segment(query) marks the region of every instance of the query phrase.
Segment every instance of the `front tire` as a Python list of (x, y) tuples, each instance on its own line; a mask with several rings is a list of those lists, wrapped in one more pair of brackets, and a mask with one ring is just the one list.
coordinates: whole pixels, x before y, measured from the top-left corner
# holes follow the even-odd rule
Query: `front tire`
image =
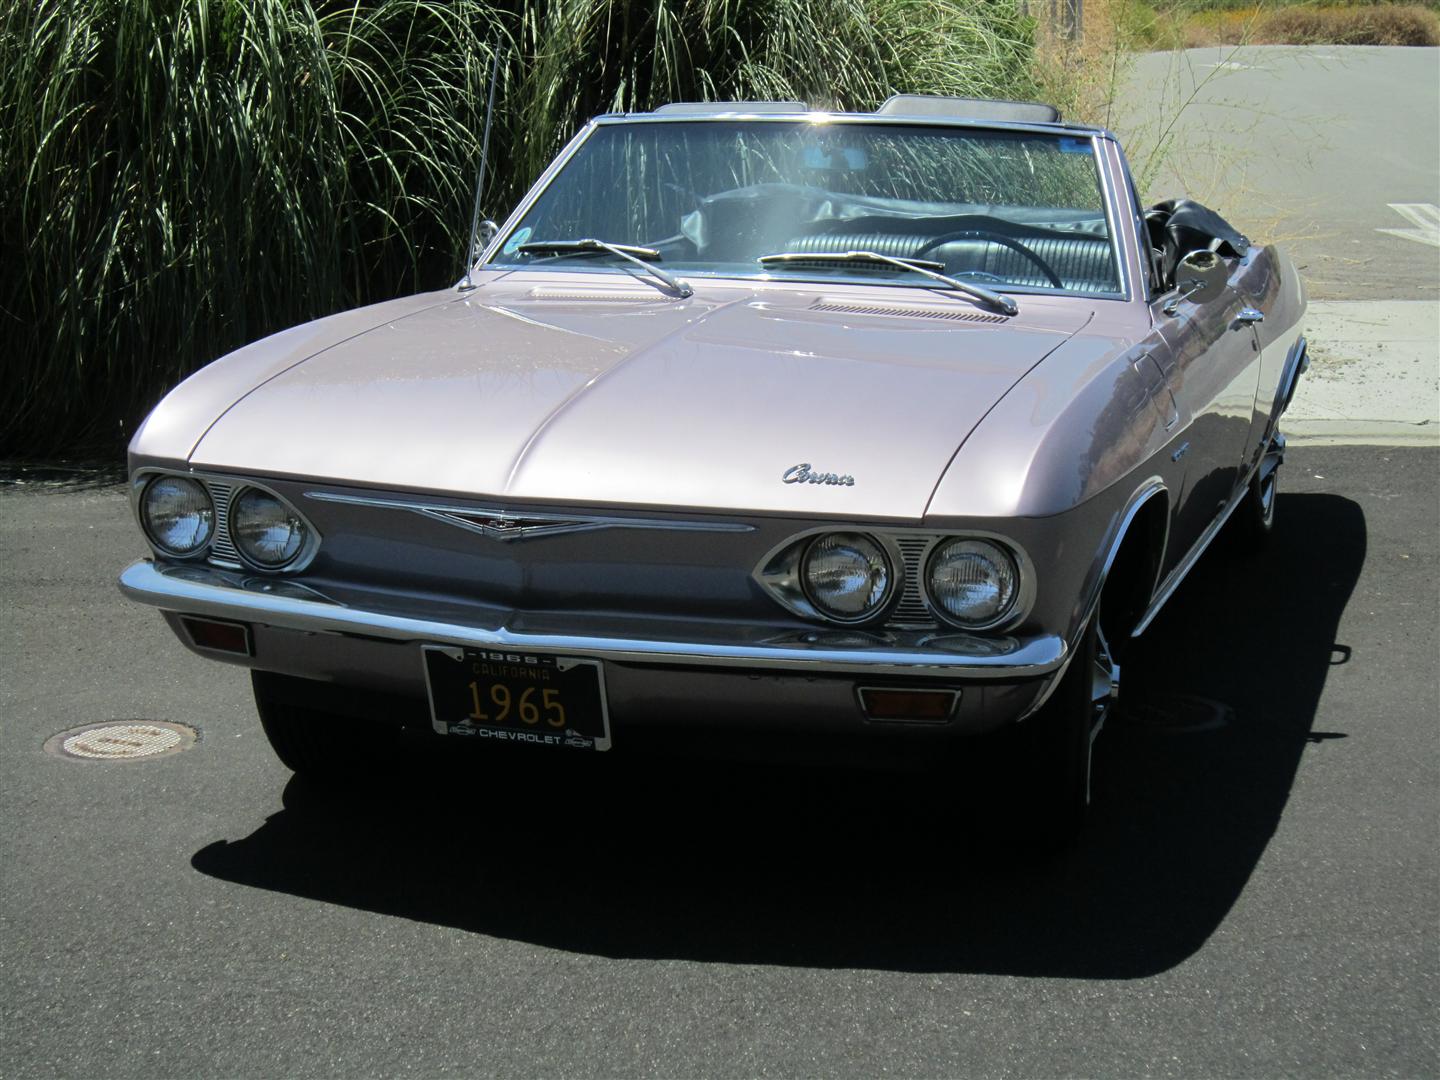
[(1118, 693), (1119, 668), (1113, 661), (1097, 612), (1093, 614), (1061, 682), (1040, 710), (1022, 722), (1019, 750), (1020, 791), (1025, 801), (1020, 815), (1033, 839), (1047, 847), (1065, 847), (1081, 835), (1090, 811), (1093, 776), (1093, 744)]
[(1274, 527), (1280, 466), (1283, 462), (1284, 446), (1283, 437), (1277, 436), (1251, 478), (1245, 495), (1232, 515), (1230, 533), (1235, 547), (1242, 553), (1259, 553), (1267, 546)]
[(285, 693), (286, 678), (252, 670), (252, 687), (261, 726), (274, 752), (284, 765), (305, 778), (330, 785), (349, 782), (377, 768), (397, 743), (396, 732), (379, 724), (311, 704), (298, 704)]

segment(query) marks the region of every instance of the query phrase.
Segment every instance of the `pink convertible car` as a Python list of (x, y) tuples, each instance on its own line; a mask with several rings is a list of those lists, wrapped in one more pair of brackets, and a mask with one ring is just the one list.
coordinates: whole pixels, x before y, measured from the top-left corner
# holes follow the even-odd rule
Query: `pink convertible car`
[(1031, 104), (897, 96), (872, 115), (813, 112), (795, 103), (684, 104), (589, 122), (545, 171), (455, 287), (322, 318), (249, 345), (195, 373), (156, 407), (129, 447), (136, 515), (154, 554), (123, 571), (123, 592), (159, 609), (182, 642), (202, 655), (250, 667), (264, 731), (287, 766), (314, 774), (339, 767), (344, 724), (386, 725), (430, 739), (624, 755), (628, 739), (655, 727), (799, 733), (819, 758), (841, 737), (947, 741), (1013, 726), (1027, 798), (1061, 829), (1074, 829), (1088, 805), (1091, 748), (1119, 688), (1119, 650), (1146, 627), (1226, 523), (1258, 543), (1271, 527), (1284, 440), (1276, 427), (1305, 363), (1303, 284), (1279, 250), (1252, 245), (1213, 212), (1184, 200), (1142, 209), (1116, 137)]

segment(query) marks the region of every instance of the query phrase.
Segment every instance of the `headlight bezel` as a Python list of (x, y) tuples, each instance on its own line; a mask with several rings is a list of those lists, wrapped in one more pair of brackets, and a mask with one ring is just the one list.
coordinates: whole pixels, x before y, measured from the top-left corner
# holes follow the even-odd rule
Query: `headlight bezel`
[[(318, 534), (313, 525), (290, 500), (262, 484), (246, 480), (235, 485), (229, 495), (225, 526), (226, 538), (238, 557), (247, 567), (271, 574), (293, 573), (309, 562), (318, 544)], [(297, 520), (303, 532), (300, 544), (292, 556), (280, 563), (266, 563), (247, 551), (240, 541), (237, 529), (237, 509), (245, 497), (252, 492), (272, 499)]]
[[(135, 510), (138, 523), (149, 544), (159, 553), (170, 559), (188, 561), (205, 558), (212, 548), (219, 526), (219, 516), (212, 496), (207, 485), (194, 475), (177, 472), (153, 472), (137, 478), (135, 497)], [(176, 549), (163, 542), (158, 536), (151, 520), (149, 509), (149, 498), (156, 485), (168, 481), (191, 485), (200, 492), (209, 508), (209, 528), (202, 541), (188, 550)]]
[[(1014, 623), (1016, 614), (1026, 596), (1026, 583), (1033, 575), (1027, 575), (1025, 564), (1011, 545), (995, 536), (962, 533), (942, 537), (930, 546), (924, 556), (919, 583), (926, 602), (938, 620), (953, 627), (970, 632), (982, 632), (996, 629)], [(955, 545), (970, 544), (993, 549), (1009, 568), (1014, 583), (1007, 601), (993, 617), (980, 620), (966, 620), (948, 611), (935, 595), (934, 580), (935, 564), (944, 552)]]
[[(207, 562), (227, 569), (252, 571), (275, 577), (294, 575), (306, 569), (318, 553), (323, 538), (311, 519), (299, 509), (294, 500), (264, 482), (242, 476), (188, 471), (172, 467), (145, 466), (134, 471), (130, 480), (132, 512), (147, 542), (158, 557), (179, 562)], [(270, 566), (248, 558), (235, 542), (231, 529), (230, 510), (244, 493), (253, 488), (276, 499), (298, 518), (305, 528), (306, 539), (295, 557), (281, 566)], [(206, 542), (189, 554), (178, 553), (158, 542), (147, 522), (144, 499), (152, 484), (167, 477), (179, 479), (198, 484), (205, 493), (212, 508), (212, 527)]]
[[(990, 530), (960, 528), (952, 530), (836, 522), (803, 530), (772, 546), (751, 571), (751, 579), (770, 600), (793, 615), (815, 624), (922, 634), (981, 633), (991, 635), (1007, 633), (1030, 617), (1037, 598), (1037, 577), (1034, 565), (1021, 541)], [(817, 537), (837, 533), (859, 534), (879, 545), (889, 559), (890, 587), (886, 600), (869, 616), (849, 621), (838, 619), (814, 607), (802, 580), (802, 559)], [(1016, 592), (1006, 612), (979, 627), (956, 621), (932, 598), (927, 584), (931, 557), (938, 549), (955, 540), (980, 540), (996, 545), (1011, 559), (1017, 574)]]

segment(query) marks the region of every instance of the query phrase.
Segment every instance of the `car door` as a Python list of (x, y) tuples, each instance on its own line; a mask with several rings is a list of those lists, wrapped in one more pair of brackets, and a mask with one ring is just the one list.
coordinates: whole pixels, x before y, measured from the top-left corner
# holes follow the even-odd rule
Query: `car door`
[(1171, 536), (1164, 570), (1167, 574), (1186, 555), (1228, 503), (1241, 477), (1241, 467), (1248, 445), (1260, 372), (1260, 350), (1246, 298), (1236, 289), (1234, 273), (1222, 292), (1200, 303), (1181, 298), (1172, 316), (1164, 313), (1165, 304), (1175, 298), (1173, 292), (1152, 302), (1152, 313), (1165, 347), (1154, 352), (1179, 418), (1180, 433), (1172, 440), (1170, 454), (1184, 465), (1182, 490), (1172, 500)]

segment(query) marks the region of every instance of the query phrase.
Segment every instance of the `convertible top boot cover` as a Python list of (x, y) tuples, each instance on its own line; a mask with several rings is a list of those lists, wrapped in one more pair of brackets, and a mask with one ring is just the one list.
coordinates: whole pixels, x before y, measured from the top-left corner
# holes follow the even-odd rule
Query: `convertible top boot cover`
[(1166, 285), (1172, 285), (1175, 267), (1185, 255), (1197, 250), (1211, 250), (1225, 257), (1243, 256), (1249, 249), (1250, 241), (1216, 212), (1193, 200), (1174, 199), (1156, 203), (1145, 215), (1152, 244), (1162, 251), (1162, 271)]

